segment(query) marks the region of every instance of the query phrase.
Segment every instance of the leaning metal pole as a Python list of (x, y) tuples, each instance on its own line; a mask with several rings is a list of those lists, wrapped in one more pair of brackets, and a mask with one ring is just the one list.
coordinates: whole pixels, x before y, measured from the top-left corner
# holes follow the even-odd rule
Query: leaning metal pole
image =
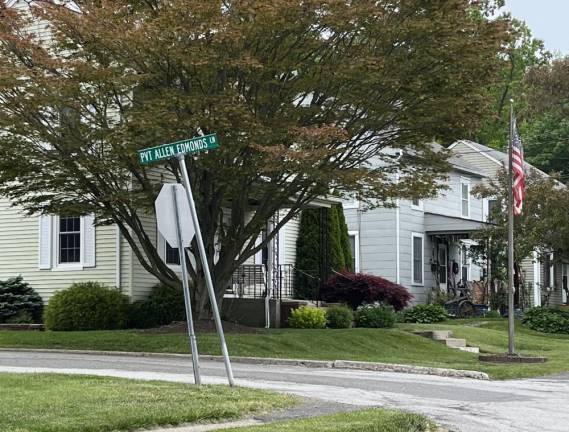
[(179, 255), (182, 273), (182, 282), (184, 293), (184, 300), (186, 313), (188, 333), (189, 334), (194, 376), (195, 384), (199, 386), (201, 383), (201, 379), (199, 361), (199, 357), (195, 332), (192, 313), (188, 275), (185, 250), (182, 239), (181, 228), (181, 221), (178, 209), (178, 202), (177, 198), (176, 185), (173, 185), (171, 189), (172, 193), (173, 207), (176, 220), (176, 232), (178, 244)]
[(190, 206), (190, 211), (195, 229), (195, 235), (199, 251), (201, 262), (206, 280), (206, 284), (208, 291), (213, 315), (216, 327), (220, 340), (221, 350), (230, 387), (235, 385), (232, 369), (218, 307), (206, 253), (199, 223), (195, 204), (192, 193), (190, 180), (188, 174), (184, 154), (178, 154), (177, 157), (184, 182), (186, 195)]
[(513, 201), (513, 137), (514, 133), (513, 126), (513, 102), (511, 99), (510, 108), (510, 128), (508, 152), (508, 159), (509, 163), (508, 170), (508, 254), (508, 355), (515, 355), (514, 312), (514, 224)]

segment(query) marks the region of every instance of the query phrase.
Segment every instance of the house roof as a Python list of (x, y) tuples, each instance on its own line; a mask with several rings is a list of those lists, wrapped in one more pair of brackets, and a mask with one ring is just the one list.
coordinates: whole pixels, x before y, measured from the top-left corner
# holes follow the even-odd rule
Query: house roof
[[(456, 153), (451, 153), (447, 160), (452, 166), (455, 170), (461, 172), (471, 174), (478, 177), (487, 177), (484, 173), (473, 165), (466, 161), (460, 154)], [(445, 151), (444, 147), (437, 143), (432, 143), (433, 150), (438, 151)]]
[[(507, 153), (497, 150), (476, 142), (468, 140), (459, 140), (451, 145), (448, 149), (453, 150), (458, 143), (462, 143), (467, 146), (471, 148), (487, 158), (493, 161), (497, 166), (502, 167), (506, 167), (508, 163), (508, 157)], [(542, 171), (525, 161), (524, 160), (524, 165), (527, 170), (531, 170), (539, 173), (544, 176), (548, 176), (549, 175)], [(462, 152), (455, 152), (455, 156), (460, 156)]]
[[(24, 0), (28, 5), (33, 4), (39, 4), (49, 2), (47, 3), (52, 3), (58, 5), (62, 5), (75, 12), (80, 12), (80, 9), (76, 2), (69, 0), (35, 0), (37, 1), (31, 0)], [(7, 7), (12, 7), (21, 0), (5, 0), (4, 2)]]
[(480, 221), (458, 217), (447, 216), (434, 213), (425, 212), (425, 232), (428, 234), (468, 234), (483, 229), (487, 224), (487, 223)]

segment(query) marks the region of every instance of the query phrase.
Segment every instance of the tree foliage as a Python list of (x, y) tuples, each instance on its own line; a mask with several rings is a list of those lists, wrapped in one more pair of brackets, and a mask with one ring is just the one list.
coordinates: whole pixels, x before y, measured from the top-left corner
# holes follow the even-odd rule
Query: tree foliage
[[(514, 250), (515, 262), (519, 265), (522, 260), (531, 256), (534, 251), (541, 253), (553, 252), (556, 259), (569, 258), (569, 226), (566, 221), (569, 213), (569, 191), (567, 187), (552, 177), (546, 176), (541, 172), (534, 169), (528, 169), (526, 180), (526, 190), (522, 214), (515, 217), (515, 224), (514, 229), (515, 235)], [(493, 255), (493, 269), (507, 269), (507, 246), (508, 214), (503, 210), (501, 205), (495, 205), (490, 218), (493, 223), (474, 236), (481, 241), (481, 247), (475, 250), (479, 256), (483, 253)], [(503, 203), (507, 202), (507, 174), (503, 170), (496, 179), (488, 184), (477, 188), (476, 193), (483, 197), (491, 198)], [(482, 246), (489, 249), (482, 250)]]
[[(296, 268), (295, 277), (295, 294), (297, 298), (316, 299), (323, 275), (325, 280), (334, 272), (353, 271), (351, 247), (342, 204), (332, 205), (329, 209), (307, 209), (302, 211), (297, 242)], [(327, 240), (326, 248), (322, 248), (323, 237)]]
[[(32, 17), (0, 5), (0, 154), (0, 192), (29, 213), (96, 214), (98, 224), (116, 223), (144, 268), (165, 284), (178, 284), (177, 275), (162, 262), (144, 219), (152, 212), (162, 173), (179, 179), (177, 162), (167, 163), (164, 172), (139, 166), (135, 154), (140, 149), (209, 132), (218, 133), (222, 148), (187, 161), (215, 286), (220, 299), (235, 268), (266, 245), (278, 230), (308, 202), (333, 190), (339, 194), (352, 190), (361, 199), (388, 200), (395, 196), (410, 197), (430, 195), (446, 166), (443, 155), (435, 154), (425, 143), (436, 137), (445, 141), (476, 129), (487, 108), (487, 88), (495, 81), (499, 67), (498, 54), (510, 37), (508, 19), (488, 19), (494, 1), (447, 0), (347, 1), (341, 0), (207, 0), (190, 2), (186, 0), (122, 2), (82, 0), (80, 14), (54, 2), (31, 2)], [(207, 304), (201, 261), (189, 263), (197, 307), (201, 311)], [(285, 202), (288, 212), (260, 244), (256, 241), (265, 224)], [(48, 41), (27, 31), (37, 18), (53, 37)], [(404, 149), (406, 156), (396, 164), (385, 149)], [(395, 186), (392, 173), (400, 171), (400, 182)], [(366, 164), (373, 157), (380, 163)]]
[(526, 104), (525, 121), (522, 125), (522, 130), (524, 137), (524, 150), (528, 161), (548, 173), (556, 172), (563, 176), (564, 181), (569, 178), (569, 121), (567, 120), (569, 112), (569, 57), (555, 59), (549, 63), (530, 69), (525, 78), (525, 86)]

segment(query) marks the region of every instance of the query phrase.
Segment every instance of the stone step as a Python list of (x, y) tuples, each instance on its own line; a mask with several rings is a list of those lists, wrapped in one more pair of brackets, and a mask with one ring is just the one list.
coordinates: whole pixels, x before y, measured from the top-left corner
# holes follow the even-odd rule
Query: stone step
[(466, 347), (466, 340), (464, 339), (452, 338), (448, 338), (444, 340), (446, 346), (453, 348)]
[(456, 348), (462, 351), (473, 353), (477, 353), (477, 355), (480, 351), (479, 347), (475, 347), (468, 346), (464, 347), (458, 347)]
[(449, 338), (452, 338), (453, 334), (452, 331), (448, 330), (434, 330), (430, 331), (419, 331), (415, 332), (415, 334), (428, 338), (439, 341), (443, 341)]

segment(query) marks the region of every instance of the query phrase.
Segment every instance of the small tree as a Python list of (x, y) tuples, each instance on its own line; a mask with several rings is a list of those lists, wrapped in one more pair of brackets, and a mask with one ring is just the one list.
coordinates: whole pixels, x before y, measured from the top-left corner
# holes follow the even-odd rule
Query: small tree
[[(526, 191), (521, 215), (515, 217), (514, 228), (515, 235), (514, 250), (515, 265), (518, 270), (522, 261), (532, 255), (534, 251), (539, 253), (554, 252), (554, 257), (558, 260), (569, 258), (569, 224), (566, 219), (569, 212), (569, 189), (553, 177), (549, 177), (534, 169), (529, 169), (526, 176)], [(478, 247), (471, 248), (474, 258), (479, 260), (487, 256), (492, 258), (493, 273), (499, 272), (504, 278), (507, 273), (507, 249), (508, 215), (501, 205), (497, 205), (490, 216), (491, 224), (473, 236), (480, 241)], [(486, 185), (479, 187), (473, 192), (481, 197), (496, 199), (499, 203), (507, 203), (507, 171), (502, 171), (495, 180)], [(522, 279), (516, 277), (517, 281)]]
[[(297, 242), (297, 248), (295, 288), (297, 298), (307, 298), (312, 299), (316, 298), (323, 274), (326, 280), (331, 272), (353, 271), (351, 250), (347, 228), (341, 203), (330, 207), (326, 212), (326, 220), (325, 227), (322, 226), (322, 210), (316, 209), (303, 210), (302, 214)], [(324, 251), (321, 241), (323, 237), (327, 239), (327, 246)], [(329, 268), (321, 268), (325, 264)]]

